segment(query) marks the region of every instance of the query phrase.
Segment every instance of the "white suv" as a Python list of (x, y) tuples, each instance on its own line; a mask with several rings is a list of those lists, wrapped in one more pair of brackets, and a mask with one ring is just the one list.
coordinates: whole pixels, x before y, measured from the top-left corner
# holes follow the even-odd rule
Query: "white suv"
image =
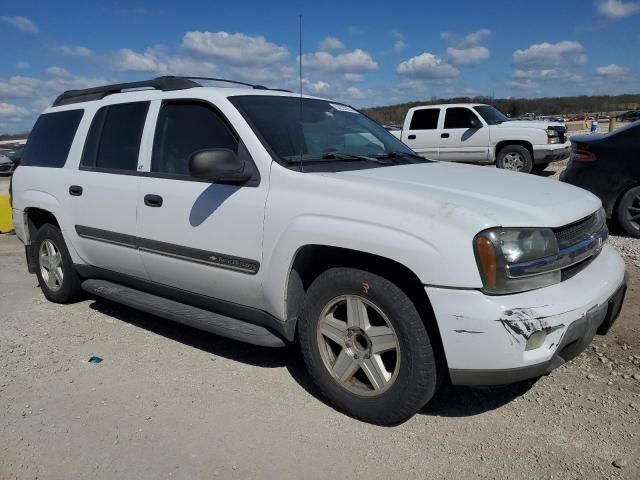
[(413, 152), (376, 123), (345, 104), (263, 88), (212, 88), (178, 76), (64, 93), (39, 118), (32, 131), (22, 161), (13, 178), (13, 217), (17, 235), (25, 245), (29, 272), (36, 273), (44, 295), (53, 302), (70, 302), (84, 291), (208, 331), (253, 344), (275, 347), (298, 343), (311, 376), (326, 397), (348, 414), (375, 423), (394, 424), (411, 416), (432, 398), (441, 379), (460, 385), (496, 385), (543, 375), (583, 351), (597, 332), (605, 333), (618, 315), (627, 284), (623, 259), (605, 242), (607, 229), (600, 201), (586, 191), (549, 180), (479, 167), (428, 161)]

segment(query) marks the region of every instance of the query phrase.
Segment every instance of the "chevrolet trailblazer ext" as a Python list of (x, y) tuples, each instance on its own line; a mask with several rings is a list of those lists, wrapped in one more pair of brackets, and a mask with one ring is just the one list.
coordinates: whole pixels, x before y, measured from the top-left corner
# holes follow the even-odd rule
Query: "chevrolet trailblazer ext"
[(607, 229), (600, 201), (589, 192), (550, 180), (486, 168), (429, 161), (417, 155), (372, 120), (344, 104), (264, 88), (212, 88), (182, 77), (162, 77), (155, 80), (65, 92), (37, 119), (12, 185), (13, 218), (17, 235), (25, 245), (29, 272), (36, 273), (45, 298), (60, 303), (71, 302), (83, 290), (166, 318), (252, 344), (275, 347), (297, 342), (312, 379), (331, 402), (354, 417), (381, 424), (394, 424), (407, 419), (431, 399), (441, 379), (460, 385), (497, 385), (544, 375), (583, 350), (597, 333), (605, 334), (619, 314), (627, 283), (623, 259), (606, 243)]

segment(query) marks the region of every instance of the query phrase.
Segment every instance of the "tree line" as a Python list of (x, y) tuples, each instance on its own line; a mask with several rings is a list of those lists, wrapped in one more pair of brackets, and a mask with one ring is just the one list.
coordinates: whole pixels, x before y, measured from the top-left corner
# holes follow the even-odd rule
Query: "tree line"
[(445, 99), (433, 97), (429, 100), (410, 102), (401, 104), (363, 109), (363, 112), (382, 124), (397, 124), (402, 122), (409, 108), (416, 106), (451, 103), (480, 103), (492, 105), (504, 113), (516, 118), (532, 112), (536, 115), (554, 115), (617, 112), (640, 108), (640, 94), (588, 96), (556, 97), (534, 98), (510, 98), (498, 99), (490, 97), (457, 97)]

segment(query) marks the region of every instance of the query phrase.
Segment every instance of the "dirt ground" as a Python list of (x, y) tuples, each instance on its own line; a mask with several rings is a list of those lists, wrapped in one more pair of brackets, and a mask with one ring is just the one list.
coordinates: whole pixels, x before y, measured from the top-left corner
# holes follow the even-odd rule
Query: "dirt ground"
[[(182, 326), (102, 300), (89, 299), (67, 306), (46, 302), (38, 287), (36, 277), (26, 273), (23, 249), (14, 235), (0, 235), (0, 479), (36, 479), (287, 478), (530, 478), (534, 479), (640, 478), (640, 258), (626, 255), (631, 282), (621, 318), (607, 337), (597, 337), (591, 347), (578, 358), (536, 382), (486, 390), (444, 386), (430, 404), (408, 422), (393, 428), (376, 427), (352, 419), (327, 406), (311, 385), (295, 348), (272, 350), (245, 345)], [(88, 363), (91, 356), (103, 358), (101, 363)]]

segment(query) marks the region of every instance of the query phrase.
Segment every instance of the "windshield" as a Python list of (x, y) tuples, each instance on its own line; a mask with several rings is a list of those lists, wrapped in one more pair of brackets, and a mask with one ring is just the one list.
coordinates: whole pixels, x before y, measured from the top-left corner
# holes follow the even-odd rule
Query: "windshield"
[(323, 100), (282, 96), (236, 96), (229, 99), (245, 116), (274, 153), (286, 163), (295, 162), (312, 162), (324, 158), (330, 158), (336, 161), (357, 157), (369, 157), (376, 158), (401, 155), (415, 156), (414, 152), (402, 143), (377, 123), (348, 106)]
[(502, 123), (511, 120), (494, 107), (486, 105), (473, 107), (482, 117), (489, 125), (494, 125)]

